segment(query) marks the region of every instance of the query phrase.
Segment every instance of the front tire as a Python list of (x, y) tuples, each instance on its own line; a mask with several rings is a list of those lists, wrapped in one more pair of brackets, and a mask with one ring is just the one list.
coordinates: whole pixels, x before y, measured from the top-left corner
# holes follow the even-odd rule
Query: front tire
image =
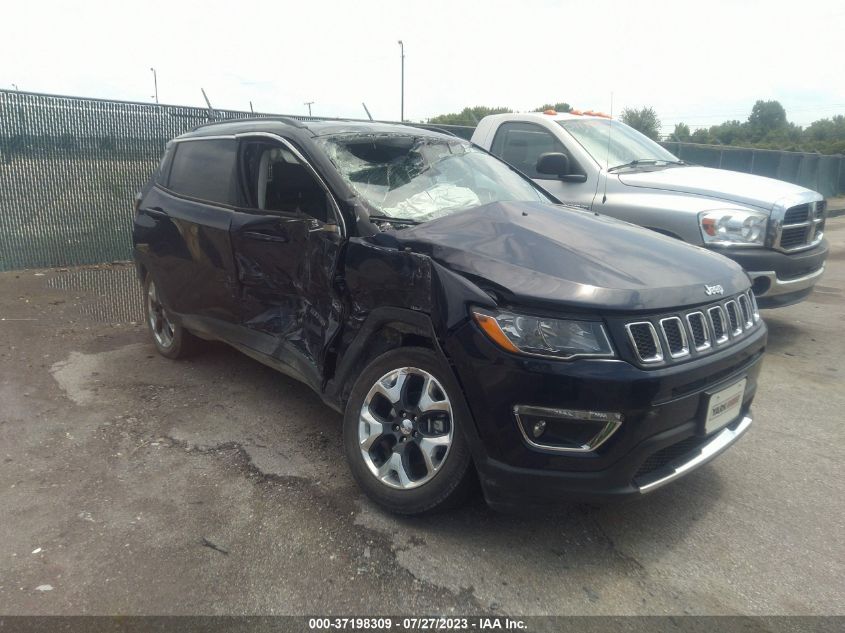
[(463, 426), (472, 423), (463, 395), (451, 372), (434, 352), (425, 348), (400, 348), (383, 354), (367, 366), (353, 386), (344, 415), (344, 448), (351, 471), (358, 484), (371, 499), (392, 512), (409, 515), (422, 514), (454, 507), (464, 501), (473, 488), (474, 474), (469, 446)]
[(171, 359), (183, 358), (195, 353), (200, 341), (183, 327), (172, 319), (160, 301), (157, 288), (152, 276), (148, 274), (145, 279), (143, 286), (143, 292), (145, 311), (145, 319), (157, 351), (164, 356)]

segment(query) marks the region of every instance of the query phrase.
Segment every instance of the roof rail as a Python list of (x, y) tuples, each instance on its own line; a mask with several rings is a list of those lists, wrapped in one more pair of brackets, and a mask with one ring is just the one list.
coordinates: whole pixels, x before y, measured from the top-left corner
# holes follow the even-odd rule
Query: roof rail
[(206, 122), (195, 127), (190, 131), (195, 131), (210, 126), (231, 123), (254, 121), (258, 122), (263, 121), (272, 121), (279, 122), (299, 128), (307, 128), (307, 126), (300, 121), (291, 117), (281, 116), (257, 116), (255, 117), (249, 117), (226, 119), (217, 120)]

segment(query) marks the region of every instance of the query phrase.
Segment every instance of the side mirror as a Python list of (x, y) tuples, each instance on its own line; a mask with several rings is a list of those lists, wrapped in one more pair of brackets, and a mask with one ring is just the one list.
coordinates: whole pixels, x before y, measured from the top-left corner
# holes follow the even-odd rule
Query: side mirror
[(536, 167), (537, 172), (543, 174), (551, 174), (556, 176), (561, 180), (567, 182), (585, 182), (587, 179), (585, 174), (570, 174), (570, 163), (568, 158), (565, 154), (558, 152), (548, 152), (540, 155), (537, 162)]

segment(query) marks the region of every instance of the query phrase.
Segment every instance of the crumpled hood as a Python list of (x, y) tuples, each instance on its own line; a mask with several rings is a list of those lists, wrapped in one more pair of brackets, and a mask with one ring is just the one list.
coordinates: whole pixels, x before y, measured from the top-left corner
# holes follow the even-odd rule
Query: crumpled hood
[(469, 279), (481, 288), (494, 291), (508, 304), (552, 306), (557, 309), (622, 310), (659, 310), (703, 303), (717, 299), (705, 294), (705, 285), (722, 285), (726, 295), (748, 289), (748, 277), (736, 263), (720, 255), (618, 220), (571, 208), (540, 203), (500, 202), (478, 207), (394, 233), (401, 246), (429, 256), (443, 266)]
[(620, 182), (629, 186), (655, 189), (699, 195), (754, 206), (762, 209), (771, 210), (775, 202), (783, 198), (805, 194), (809, 191), (803, 187), (780, 180), (722, 169), (693, 166), (681, 166), (652, 171), (626, 172), (619, 173)]

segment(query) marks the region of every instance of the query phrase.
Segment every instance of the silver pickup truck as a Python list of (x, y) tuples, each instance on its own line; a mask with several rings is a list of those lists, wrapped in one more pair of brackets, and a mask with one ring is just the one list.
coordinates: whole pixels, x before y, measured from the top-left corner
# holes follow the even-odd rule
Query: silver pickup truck
[(793, 304), (806, 298), (822, 275), (829, 248), (824, 236), (826, 204), (821, 194), (787, 182), (743, 173), (689, 165), (634, 129), (604, 115), (547, 112), (493, 115), (483, 118), (472, 136), (472, 142), (511, 164), (565, 204), (585, 208), (634, 223), (720, 253), (738, 262), (750, 276), (759, 306), (769, 308)]

